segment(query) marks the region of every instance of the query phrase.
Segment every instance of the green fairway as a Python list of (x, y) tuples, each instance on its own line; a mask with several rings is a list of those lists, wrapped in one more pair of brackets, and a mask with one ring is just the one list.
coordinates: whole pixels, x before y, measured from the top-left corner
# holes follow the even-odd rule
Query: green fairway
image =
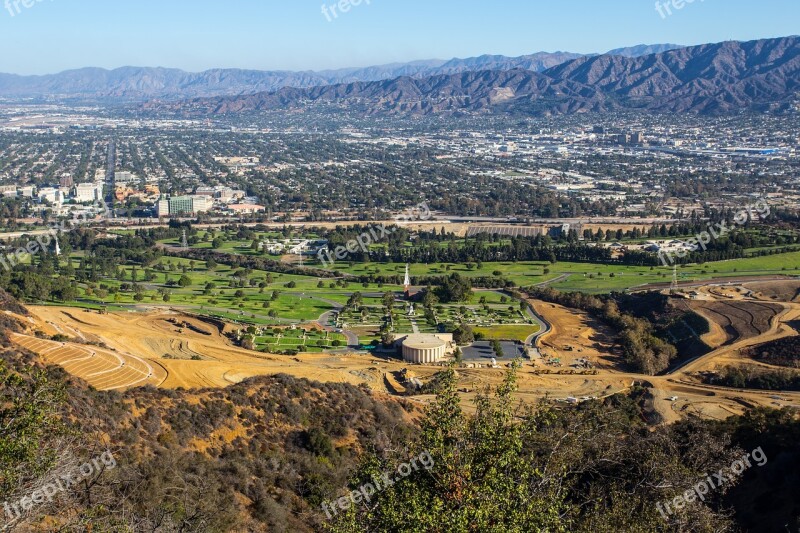
[[(665, 267), (633, 267), (568, 263), (557, 263), (552, 269), (560, 275), (568, 273), (569, 279), (553, 284), (553, 288), (563, 291), (575, 291), (597, 293), (620, 291), (651, 283), (669, 283), (672, 279), (673, 269)], [(792, 253), (734, 260), (677, 267), (679, 282), (701, 281), (715, 278), (778, 275), (800, 276), (800, 251)]]
[[(512, 281), (516, 286), (527, 286), (545, 283), (562, 277), (566, 278), (551, 285), (558, 290), (600, 293), (624, 290), (647, 284), (671, 282), (673, 268), (663, 267), (640, 267), (623, 265), (561, 262), (553, 264), (542, 262), (525, 262), (515, 263), (503, 262), (499, 263), (483, 263), (479, 270), (476, 265), (471, 269), (464, 265), (442, 264), (430, 265), (414, 264), (410, 266), (411, 277), (441, 276), (456, 273), (466, 277), (492, 277), (495, 272), (502, 272), (502, 278)], [(800, 252), (789, 253), (678, 267), (679, 281), (699, 281), (720, 277), (783, 275), (800, 276)], [(389, 275), (402, 276), (405, 271), (405, 264), (379, 263), (353, 264), (337, 263), (333, 269), (359, 276), (372, 275)]]
[[(165, 256), (146, 267), (129, 264), (119, 268), (116, 275), (94, 281), (76, 280), (77, 300), (68, 304), (93, 309), (129, 309), (136, 304), (168, 306), (238, 322), (259, 325), (286, 325), (317, 321), (324, 315), (344, 305), (354, 292), (364, 294), (364, 306), (356, 312), (345, 313), (336, 321), (326, 324), (351, 327), (367, 327), (376, 331), (387, 322), (380, 296), (386, 292), (401, 294), (403, 286), (378, 283), (362, 283), (346, 278), (334, 279), (292, 275), (256, 270), (244, 270), (220, 264), (210, 271), (205, 262)], [(673, 269), (664, 267), (640, 267), (589, 263), (503, 262), (464, 265), (450, 264), (412, 264), (410, 270), (413, 278), (446, 276), (455, 273), (471, 278), (501, 278), (523, 287), (550, 283), (556, 290), (601, 293), (626, 290), (653, 283), (670, 283)], [(433, 306), (433, 316), (426, 317), (421, 305), (417, 303), (415, 317), (408, 317), (406, 305), (398, 301), (391, 328), (394, 333), (409, 333), (416, 329), (424, 333), (437, 332), (441, 327), (450, 330), (463, 322), (478, 328), (489, 338), (525, 340), (535, 326), (519, 309), (516, 301), (496, 290), (477, 290), (469, 302)], [(800, 275), (800, 252), (678, 267), (679, 282), (691, 282), (716, 278), (779, 275)], [(354, 277), (385, 276), (403, 277), (407, 265), (396, 263), (338, 263), (335, 268)], [(73, 268), (80, 268), (82, 253), (71, 254)], [(310, 350), (327, 348), (310, 343), (304, 346)], [(271, 341), (265, 340), (263, 344), (276, 348)]]
[(523, 342), (533, 335), (540, 331), (540, 327), (536, 325), (516, 326), (518, 325), (500, 325), (489, 327), (478, 327), (474, 328), (474, 333), (482, 335), (485, 340), (513, 340)]

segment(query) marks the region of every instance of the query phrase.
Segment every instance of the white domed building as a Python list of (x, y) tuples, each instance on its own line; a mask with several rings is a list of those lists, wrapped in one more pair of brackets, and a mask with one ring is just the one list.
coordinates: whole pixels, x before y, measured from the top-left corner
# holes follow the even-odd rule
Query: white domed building
[(453, 351), (453, 338), (452, 334), (412, 334), (398, 340), (402, 352), (403, 360), (408, 363), (417, 364), (430, 364), (439, 363), (448, 357)]

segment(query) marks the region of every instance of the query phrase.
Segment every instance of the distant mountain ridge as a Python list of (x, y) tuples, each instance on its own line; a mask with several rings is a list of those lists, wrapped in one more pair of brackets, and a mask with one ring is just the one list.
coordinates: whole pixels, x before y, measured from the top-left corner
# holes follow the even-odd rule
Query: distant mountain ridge
[(150, 103), (144, 109), (201, 115), (332, 106), (352, 109), (365, 114), (423, 114), (465, 112), (514, 112), (534, 115), (640, 109), (658, 112), (716, 114), (748, 110), (789, 109), (797, 105), (800, 88), (800, 37), (787, 37), (746, 42), (728, 42), (684, 48), (633, 58), (620, 55), (585, 56), (565, 62), (541, 72), (520, 69), (508, 70), (485, 70), (420, 78), (402, 77), (391, 80), (322, 86), (306, 89), (286, 88), (273, 92), (243, 96), (196, 99), (179, 103)]
[[(305, 88), (347, 83), (387, 80), (405, 76), (417, 78), (445, 74), (456, 74), (481, 70), (503, 70), (522, 69), (539, 72), (585, 55), (566, 52), (541, 52), (517, 57), (496, 56), (486, 55), (467, 59), (427, 60), (367, 67), (320, 71), (266, 71), (231, 69), (214, 69), (192, 74), (178, 69), (141, 67), (124, 67), (112, 70), (97, 68), (84, 68), (50, 75), (36, 76), (21, 76), (10, 74), (0, 74), (0, 97), (13, 98), (37, 98), (59, 96), (67, 98), (114, 98), (140, 100), (159, 98), (167, 99), (241, 95), (262, 92), (273, 92), (286, 87)], [(621, 50), (628, 54), (677, 45), (640, 46)]]
[(645, 45), (644, 44), (635, 46), (615, 49), (608, 52), (606, 55), (614, 55), (632, 58), (661, 53), (677, 49), (684, 48), (685, 46), (673, 44), (667, 44)]

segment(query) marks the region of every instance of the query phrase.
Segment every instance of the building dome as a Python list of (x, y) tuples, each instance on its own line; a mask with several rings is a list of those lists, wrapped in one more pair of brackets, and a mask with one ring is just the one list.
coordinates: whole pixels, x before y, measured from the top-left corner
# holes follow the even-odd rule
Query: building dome
[(410, 335), (402, 341), (402, 354), (405, 362), (417, 364), (426, 364), (437, 363), (444, 359), (447, 353), (448, 342), (435, 335), (419, 334)]

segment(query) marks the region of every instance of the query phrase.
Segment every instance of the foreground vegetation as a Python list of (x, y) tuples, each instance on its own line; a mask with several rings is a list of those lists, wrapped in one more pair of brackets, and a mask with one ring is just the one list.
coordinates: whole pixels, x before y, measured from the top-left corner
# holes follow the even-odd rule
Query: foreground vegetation
[[(58, 368), (41, 369), (30, 357), (2, 342), (3, 407), (0, 420), (0, 467), (4, 473), (0, 497), (15, 502), (37, 484), (111, 449), (120, 467), (93, 475), (86, 487), (50, 504), (31, 508), (14, 526), (34, 531), (93, 529), (103, 531), (215, 531), (248, 530), (357, 532), (362, 531), (573, 531), (577, 532), (656, 531), (735, 531), (753, 528), (753, 524), (797, 524), (800, 513), (793, 506), (792, 491), (800, 482), (800, 423), (790, 411), (759, 411), (722, 423), (692, 420), (667, 427), (647, 427), (642, 410), (649, 394), (646, 388), (573, 407), (523, 406), (514, 401), (515, 375), (513, 370), (493, 397), (486, 393), (477, 399), (477, 416), (467, 416), (462, 410), (452, 370), (437, 376), (438, 396), (421, 418), (416, 405), (375, 396), (367, 388), (309, 382), (283, 376), (251, 379), (223, 390), (183, 391), (140, 389), (120, 394), (96, 392)], [(697, 479), (716, 471), (760, 445), (771, 463), (665, 518), (656, 506), (690, 489)], [(322, 507), (423, 452), (430, 454), (433, 467), (416, 471), (375, 495), (369, 505), (356, 505), (329, 518)], [(4, 308), (23, 315), (26, 311), (9, 297), (1, 296)], [(5, 331), (22, 327), (9, 316), (0, 314)]]

